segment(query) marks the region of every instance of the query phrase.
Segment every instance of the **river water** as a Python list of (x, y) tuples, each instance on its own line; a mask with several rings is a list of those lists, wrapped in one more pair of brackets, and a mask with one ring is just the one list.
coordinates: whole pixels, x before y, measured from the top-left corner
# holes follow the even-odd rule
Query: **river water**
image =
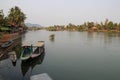
[[(0, 60), (0, 80), (30, 80), (30, 76), (38, 74), (46, 73), (54, 80), (120, 80), (120, 33), (111, 33), (105, 32), (107, 33), (99, 32), (77, 32), (61, 31), (53, 32), (42, 30), (38, 30), (40, 31), (29, 31), (21, 37), (21, 44), (28, 41), (31, 42), (41, 41), (41, 40), (45, 41), (45, 51), (44, 55), (42, 55), (37, 59), (33, 61), (27, 63), (23, 63), (20, 59), (20, 55), (21, 45), (19, 45), (15, 48), (14, 48), (17, 54), (17, 59), (18, 57), (16, 64), (12, 63), (9, 57), (4, 58)], [(55, 37), (52, 39), (48, 38), (51, 34), (55, 34)]]

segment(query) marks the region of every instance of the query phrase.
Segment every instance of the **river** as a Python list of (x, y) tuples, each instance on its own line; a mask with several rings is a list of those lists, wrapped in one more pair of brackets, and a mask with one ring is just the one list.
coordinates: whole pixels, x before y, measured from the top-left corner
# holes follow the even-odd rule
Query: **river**
[[(8, 57), (0, 60), (0, 80), (30, 80), (30, 76), (38, 74), (46, 73), (54, 80), (120, 80), (120, 33), (112, 33), (104, 32), (106, 33), (100, 32), (80, 32), (58, 31), (55, 32), (53, 30), (52, 32), (43, 30), (38, 30), (40, 31), (29, 31), (25, 34), (23, 35), (21, 39), (21, 43), (29, 41), (31, 42), (42, 41), (40, 40), (45, 41), (45, 51), (44, 55), (41, 56), (31, 64), (23, 64), (21, 60), (20, 59), (20, 50), (21, 46), (17, 47), (18, 53), (16, 51), (17, 55), (17, 59), (18, 57), (16, 64), (14, 65)], [(55, 34), (55, 35), (54, 39), (50, 39), (49, 37), (51, 34)]]

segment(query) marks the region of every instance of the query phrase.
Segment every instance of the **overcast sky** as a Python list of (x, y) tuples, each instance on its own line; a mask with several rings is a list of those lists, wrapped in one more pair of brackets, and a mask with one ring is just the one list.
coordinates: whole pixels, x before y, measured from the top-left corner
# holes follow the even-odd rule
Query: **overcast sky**
[(119, 23), (120, 21), (120, 0), (0, 0), (0, 9), (3, 9), (4, 13), (7, 15), (11, 7), (17, 6), (25, 13), (27, 17), (26, 22), (34, 23), (35, 24), (39, 24), (43, 26), (47, 26), (59, 24), (57, 25), (65, 25), (69, 23), (77, 24), (81, 24), (85, 22), (90, 21), (98, 22), (105, 21), (106, 18), (115, 22)]

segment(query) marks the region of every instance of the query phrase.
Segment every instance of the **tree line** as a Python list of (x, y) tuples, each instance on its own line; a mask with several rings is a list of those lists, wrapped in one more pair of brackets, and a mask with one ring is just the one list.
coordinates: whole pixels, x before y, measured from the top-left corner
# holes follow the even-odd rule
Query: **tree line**
[(4, 15), (3, 10), (0, 10), (0, 28), (8, 27), (9, 26), (22, 27), (22, 29), (25, 25), (24, 22), (26, 18), (26, 16), (21, 10), (19, 7), (15, 6), (16, 7), (11, 8), (7, 16)]
[(63, 30), (76, 31), (116, 31), (120, 32), (120, 23), (115, 23), (111, 21), (110, 22), (107, 18), (105, 21), (105, 22), (98, 23), (90, 22), (86, 22), (80, 25), (77, 25), (70, 23), (67, 25), (56, 25), (47, 27), (46, 29), (50, 31), (56, 31)]

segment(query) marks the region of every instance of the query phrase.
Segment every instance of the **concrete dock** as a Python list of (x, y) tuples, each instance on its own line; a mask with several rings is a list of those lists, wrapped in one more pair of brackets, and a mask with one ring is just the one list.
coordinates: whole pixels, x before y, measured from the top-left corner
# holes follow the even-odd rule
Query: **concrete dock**
[(52, 80), (48, 74), (47, 73), (43, 73), (43, 74), (34, 75), (30, 77), (30, 80)]

